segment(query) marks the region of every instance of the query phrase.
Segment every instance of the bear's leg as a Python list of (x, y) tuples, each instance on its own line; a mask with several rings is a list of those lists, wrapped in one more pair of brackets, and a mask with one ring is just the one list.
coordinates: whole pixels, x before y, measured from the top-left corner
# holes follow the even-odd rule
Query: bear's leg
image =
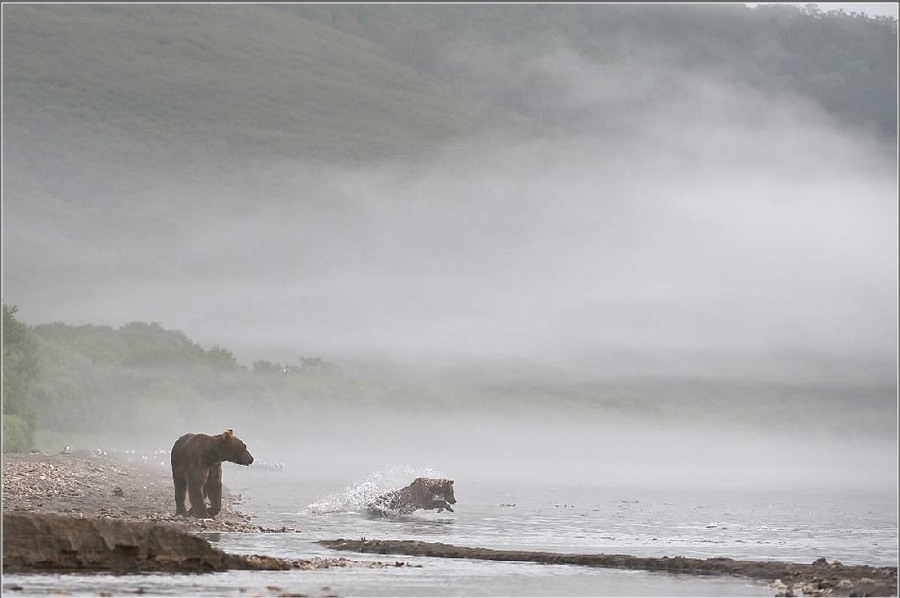
[(191, 475), (188, 481), (188, 492), (191, 504), (190, 514), (194, 517), (199, 518), (208, 518), (209, 514), (204, 500), (203, 489), (205, 482), (205, 476)]
[(204, 493), (210, 498), (210, 506), (208, 512), (210, 517), (215, 517), (221, 510), (222, 486), (222, 467), (220, 462), (219, 464), (211, 467), (210, 468), (206, 483), (204, 487)]
[(175, 490), (176, 516), (181, 515), (186, 515), (187, 513), (185, 507), (185, 499), (187, 487), (187, 483), (184, 477), (179, 475), (173, 475), (174, 486)]

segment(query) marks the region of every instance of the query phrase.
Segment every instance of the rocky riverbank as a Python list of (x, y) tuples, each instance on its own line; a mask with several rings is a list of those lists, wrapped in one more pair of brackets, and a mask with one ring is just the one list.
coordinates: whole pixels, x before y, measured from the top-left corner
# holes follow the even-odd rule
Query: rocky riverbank
[(59, 454), (4, 455), (2, 471), (3, 507), (3, 573), (81, 571), (123, 573), (154, 571), (197, 573), (236, 569), (271, 570), (361, 567), (397, 567), (397, 563), (351, 561), (347, 558), (288, 560), (264, 556), (229, 555), (213, 547), (196, 533), (205, 531), (239, 532), (298, 533), (288, 528), (270, 529), (253, 524), (250, 517), (233, 509), (233, 502), (239, 498), (228, 493), (226, 486), (222, 512), (213, 519), (198, 519), (174, 516), (174, 491), (166, 454), (115, 454), (99, 451)]
[(250, 517), (233, 509), (232, 503), (239, 498), (228, 493), (227, 478), (222, 512), (213, 519), (195, 519), (175, 516), (174, 492), (168, 455), (164, 453), (134, 454), (78, 451), (64, 454), (3, 454), (2, 482), (3, 512), (17, 511), (58, 514), (79, 518), (111, 519), (120, 521), (164, 523), (185, 531), (286, 532), (294, 530), (269, 529), (253, 524)]

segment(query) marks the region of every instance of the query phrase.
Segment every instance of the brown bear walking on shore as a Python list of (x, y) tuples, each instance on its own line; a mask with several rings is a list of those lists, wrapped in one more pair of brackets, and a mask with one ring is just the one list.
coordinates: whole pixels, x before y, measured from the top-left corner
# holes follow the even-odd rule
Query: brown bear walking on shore
[[(171, 453), (172, 472), (175, 490), (176, 515), (187, 515), (185, 508), (186, 491), (191, 503), (190, 515), (199, 518), (211, 518), (221, 511), (222, 485), (222, 462), (227, 461), (242, 465), (251, 465), (254, 459), (247, 449), (246, 444), (235, 435), (230, 428), (221, 434), (214, 436), (190, 433), (181, 436), (174, 444)], [(206, 500), (208, 496), (211, 505), (207, 508)]]

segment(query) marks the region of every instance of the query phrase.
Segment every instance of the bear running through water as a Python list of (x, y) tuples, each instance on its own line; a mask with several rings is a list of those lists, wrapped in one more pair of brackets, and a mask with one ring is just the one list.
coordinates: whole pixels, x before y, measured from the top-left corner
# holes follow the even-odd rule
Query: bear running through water
[[(173, 480), (175, 489), (176, 515), (191, 515), (197, 518), (211, 518), (221, 511), (222, 487), (222, 462), (227, 461), (246, 466), (252, 464), (254, 459), (247, 449), (246, 444), (233, 434), (233, 430), (228, 429), (221, 434), (213, 436), (199, 433), (189, 433), (182, 436), (175, 442), (171, 451), (171, 460)], [(185, 509), (185, 497), (186, 491), (192, 507), (188, 513)], [(210, 503), (209, 507), (205, 504), (208, 496)]]
[(454, 512), (450, 505), (456, 503), (453, 488), (453, 480), (420, 477), (415, 479), (413, 483), (403, 488), (385, 494), (378, 497), (368, 505), (368, 511), (375, 515), (385, 515), (389, 513), (409, 514), (418, 509), (430, 510), (435, 509), (439, 512), (445, 510)]

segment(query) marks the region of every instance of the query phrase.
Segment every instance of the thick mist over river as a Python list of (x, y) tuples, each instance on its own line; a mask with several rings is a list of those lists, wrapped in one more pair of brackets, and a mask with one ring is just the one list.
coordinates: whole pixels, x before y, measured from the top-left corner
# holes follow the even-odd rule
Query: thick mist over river
[[(281, 461), (300, 454), (309, 469), (347, 468), (348, 475), (403, 458), (425, 459), (440, 469), (474, 469), (471, 474), (580, 478), (588, 470), (599, 481), (778, 483), (782, 481), (893, 483), (896, 460), (877, 444), (896, 434), (898, 255), (896, 150), (868, 132), (841, 121), (807, 97), (752, 85), (736, 76), (666, 65), (652, 47), (636, 47), (626, 62), (605, 65), (561, 42), (554, 48), (500, 54), (462, 37), (433, 46), (469, 101), (493, 102), (497, 125), (446, 138), (417, 155), (330, 160), (282, 151), (247, 150), (224, 124), (175, 133), (169, 144), (128, 122), (98, 128), (57, 107), (43, 115), (21, 108), (31, 89), (14, 77), (5, 122), (12, 130), (4, 171), (4, 300), (18, 305), (22, 321), (120, 326), (129, 322), (158, 322), (206, 347), (225, 347), (246, 368), (260, 359), (295, 365), (302, 357), (324, 357), (351, 381), (339, 392), (312, 380), (294, 402), (264, 390), (244, 396), (223, 384), (211, 384), (204, 399), (229, 405), (218, 411), (149, 394), (130, 417), (152, 423), (164, 444), (190, 427), (213, 432), (230, 426)], [(83, 10), (98, 30), (82, 40), (72, 29), (70, 68), (132, 88), (143, 71), (92, 71), (97, 47), (136, 50), (104, 28), (129, 15), (146, 23), (134, 40), (164, 55), (195, 55), (170, 39), (202, 40), (225, 53), (236, 42), (218, 28), (237, 15), (269, 22), (271, 47), (258, 40), (257, 69), (272, 67), (296, 29), (326, 37), (334, 30), (258, 7), (208, 13), (206, 25), (175, 29), (173, 13)], [(39, 13), (13, 8), (7, 73), (49, 69), (38, 33), (78, 8)], [(231, 87), (230, 69), (220, 98), (246, 108), (233, 126), (261, 126), (286, 110), (260, 87)], [(529, 87), (521, 81), (535, 81), (528, 99), (554, 98), (529, 124), (510, 98)], [(359, 67), (333, 46), (327, 46), (334, 78)], [(291, 62), (297, 77), (330, 77)], [(160, 123), (181, 123), (179, 112), (164, 112)], [(192, 115), (193, 104), (174, 94), (172, 101)], [(144, 374), (179, 383), (161, 369)], [(173, 66), (163, 69), (176, 80), (185, 75)], [(159, 117), (147, 105), (142, 117)]]
[(372, 424), (350, 420), (301, 434), (293, 441), (254, 436), (255, 455), (268, 461), (285, 463), (287, 469), (281, 477), (358, 481), (374, 471), (403, 467), (432, 470), (457, 480), (458, 493), (484, 484), (541, 485), (610, 488), (769, 490), (812, 492), (831, 491), (889, 496), (897, 486), (897, 461), (891, 438), (828, 440), (806, 433), (801, 422), (793, 434), (735, 430), (727, 427), (697, 429), (633, 425), (606, 426), (592, 422), (579, 423), (536, 419), (453, 418), (442, 424), (440, 415), (405, 419), (399, 416)]
[(637, 67), (626, 71), (601, 69), (567, 52), (536, 58), (526, 66), (556, 80), (559, 104), (583, 116), (579, 135), (564, 131), (528, 140), (501, 133), (458, 142), (414, 161), (383, 160), (353, 165), (312, 163), (271, 156), (218, 154), (188, 174), (149, 177), (138, 164), (115, 166), (115, 176), (103, 183), (104, 165), (83, 163), (75, 153), (57, 170), (41, 174), (40, 188), (79, 209), (64, 217), (25, 195), (34, 174), (16, 166), (7, 170), (12, 191), (5, 200), (5, 278), (9, 299), (21, 304), (26, 322), (119, 323), (156, 320), (203, 343), (230, 348), (241, 361), (316, 355), (336, 361), (454, 366), (518, 361), (593, 375), (696, 375), (788, 380), (896, 382), (897, 228), (895, 155), (862, 134), (840, 126), (808, 101), (789, 96), (770, 96), (711, 77)]
[[(465, 143), (412, 165), (390, 161), (362, 166), (311, 165), (282, 160), (244, 163), (220, 183), (211, 164), (206, 178), (138, 184), (130, 191), (144, 211), (121, 215), (129, 228), (99, 226), (93, 219), (76, 219), (63, 228), (37, 221), (31, 203), (9, 203), (8, 276), (29, 320), (107, 323), (153, 320), (186, 332), (200, 342), (228, 347), (244, 364), (262, 358), (291, 362), (299, 355), (323, 356), (346, 370), (432, 390), (397, 410), (260, 409), (246, 396), (246, 409), (194, 419), (197, 432), (234, 428), (274, 461), (298, 460), (298, 472), (352, 478), (391, 463), (420, 462), (464, 478), (505, 476), (585, 483), (696, 485), (883, 487), (896, 484), (896, 462), (889, 432), (896, 415), (897, 202), (895, 165), (875, 144), (840, 129), (811, 106), (797, 100), (761, 98), (722, 83), (702, 80), (676, 87), (672, 96), (625, 118), (601, 142), (596, 135), (511, 144), (502, 138)], [(602, 416), (566, 418), (557, 392), (538, 408), (518, 408), (517, 384), (556, 387), (623, 378), (634, 384), (618, 403), (632, 412), (626, 425), (606, 425)], [(444, 407), (507, 384), (506, 399), (490, 412), (450, 413)], [(734, 410), (721, 429), (717, 410), (700, 407), (691, 382), (716, 380), (715, 399)], [(787, 392), (776, 385), (816, 388), (807, 404), (777, 406)], [(57, 292), (43, 293), (35, 278), (42, 271), (55, 272)], [(673, 400), (685, 402), (679, 425), (654, 416), (660, 409), (678, 413)], [(879, 429), (855, 426), (859, 414), (870, 414)], [(746, 411), (748, 431), (734, 425)], [(593, 399), (609, 399), (601, 384)], [(874, 430), (879, 440), (858, 441)], [(504, 417), (506, 403), (517, 412)]]

